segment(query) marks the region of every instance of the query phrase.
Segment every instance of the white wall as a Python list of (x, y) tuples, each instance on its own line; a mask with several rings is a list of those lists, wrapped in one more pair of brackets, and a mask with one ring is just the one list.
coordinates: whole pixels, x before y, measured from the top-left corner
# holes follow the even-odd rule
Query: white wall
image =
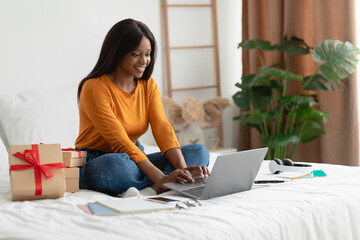
[(233, 103), (232, 97), (239, 89), (233, 85), (240, 80), (242, 72), (241, 55), (241, 51), (237, 47), (238, 43), (241, 42), (241, 33), (242, 5), (240, 0), (218, 0), (217, 3), (218, 30), (219, 40), (220, 76), (221, 82), (221, 93), (222, 97), (229, 98), (231, 106), (224, 111), (223, 124), (224, 146), (227, 147), (237, 147), (238, 145), (239, 121), (233, 121), (232, 118), (239, 115), (240, 111), (238, 107)]
[[(0, 0), (0, 93), (13, 93), (41, 89), (50, 89), (64, 86), (77, 85), (80, 80), (89, 73), (97, 60), (104, 37), (110, 28), (118, 21), (130, 17), (141, 21), (148, 25), (157, 39), (159, 48), (156, 65), (153, 76), (159, 85), (161, 92), (165, 92), (164, 86), (165, 80), (162, 22), (161, 0), (30, 0)], [(241, 39), (241, 0), (217, 0), (219, 38), (220, 66), (222, 96), (229, 98), (232, 106), (224, 111), (224, 142), (227, 147), (237, 147), (238, 123), (233, 121), (232, 117), (238, 114), (238, 110), (233, 103), (231, 97), (236, 91), (234, 85), (241, 77), (241, 64), (240, 51), (236, 49), (238, 43)]]
[[(360, 46), (360, 1), (355, 1), (355, 8), (356, 30), (356, 46)], [(359, 85), (360, 79), (360, 74), (358, 73), (357, 72), (358, 86), (357, 84), (358, 89), (358, 93), (360, 93), (360, 83)], [(359, 104), (358, 105), (358, 116), (360, 120), (360, 104)], [(357, 94), (357, 100), (358, 104), (360, 101), (360, 94), (359, 94)], [(360, 69), (360, 60), (357, 65), (357, 69)], [(359, 142), (359, 149), (360, 147), (360, 140)]]
[[(161, 6), (159, 0), (136, 0), (132, 1), (122, 0), (30, 0), (0, 0), (0, 82), (0, 92), (18, 92), (42, 88), (45, 89), (68, 85), (76, 84), (91, 71), (97, 60), (104, 37), (110, 28), (118, 21), (130, 17), (145, 22), (153, 32), (161, 47), (161, 21), (160, 16)], [(161, 81), (163, 77), (161, 67), (163, 54), (159, 54), (154, 77)]]

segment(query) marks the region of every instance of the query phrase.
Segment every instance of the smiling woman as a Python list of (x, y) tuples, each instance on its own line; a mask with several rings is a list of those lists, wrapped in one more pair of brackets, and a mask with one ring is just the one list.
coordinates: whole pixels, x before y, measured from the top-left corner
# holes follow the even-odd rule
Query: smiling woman
[(80, 82), (78, 92), (78, 98), (80, 98), (80, 93), (85, 82), (90, 79), (99, 77), (105, 74), (117, 85), (121, 84), (121, 88), (130, 86), (135, 84), (136, 79), (148, 80), (152, 73), (154, 68), (156, 50), (156, 42), (153, 34), (144, 23), (130, 19), (126, 19), (115, 24), (108, 33), (103, 43), (99, 58), (94, 68), (87, 77), (86, 77)]
[[(196, 177), (206, 177), (209, 173), (207, 166), (209, 162), (209, 154), (205, 147), (199, 144), (192, 144), (180, 147), (174, 131), (167, 119), (162, 105), (160, 93), (156, 83), (151, 76), (155, 62), (156, 44), (155, 38), (150, 30), (144, 23), (131, 19), (126, 19), (119, 22), (112, 27), (105, 38), (98, 61), (91, 73), (80, 82), (78, 90), (80, 125), (79, 135), (75, 144), (77, 148), (88, 152), (86, 165), (80, 169), (80, 188), (93, 190), (116, 196), (122, 193), (123, 197), (135, 196), (140, 194), (147, 195), (155, 195), (165, 191), (163, 184), (169, 182), (193, 182)], [(143, 148), (137, 139), (147, 131), (150, 122), (153, 134), (160, 148), (161, 152), (146, 155)]]
[(151, 42), (147, 37), (143, 37), (137, 49), (130, 53), (125, 56), (121, 61), (114, 72), (108, 74), (108, 76), (112, 82), (113, 82), (120, 88), (126, 92), (133, 94), (135, 90), (137, 83), (137, 79), (142, 77), (145, 71), (147, 66), (151, 63)]

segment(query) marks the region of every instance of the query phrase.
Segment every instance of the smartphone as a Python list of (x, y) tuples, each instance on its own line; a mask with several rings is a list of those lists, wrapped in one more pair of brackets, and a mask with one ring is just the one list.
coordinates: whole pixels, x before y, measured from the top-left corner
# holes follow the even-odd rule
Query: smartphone
[(178, 200), (168, 198), (164, 197), (151, 197), (146, 200), (162, 203), (166, 203), (177, 202)]

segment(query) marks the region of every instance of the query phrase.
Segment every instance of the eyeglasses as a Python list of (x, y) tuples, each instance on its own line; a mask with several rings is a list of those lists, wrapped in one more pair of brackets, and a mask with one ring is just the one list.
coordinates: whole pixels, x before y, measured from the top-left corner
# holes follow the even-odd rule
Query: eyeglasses
[(179, 202), (176, 204), (176, 208), (181, 209), (187, 210), (191, 208), (191, 207), (202, 206), (200, 202), (197, 200), (189, 200), (187, 201)]

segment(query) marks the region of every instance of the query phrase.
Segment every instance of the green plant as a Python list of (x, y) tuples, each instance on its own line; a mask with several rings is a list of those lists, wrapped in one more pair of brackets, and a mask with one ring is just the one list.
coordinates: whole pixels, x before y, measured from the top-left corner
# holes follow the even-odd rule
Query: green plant
[[(255, 74), (244, 75), (236, 85), (241, 90), (233, 95), (234, 102), (241, 110), (240, 116), (234, 117), (235, 120), (239, 120), (243, 124), (257, 129), (262, 136), (262, 145), (270, 147), (266, 159), (293, 157), (299, 142), (305, 143), (310, 142), (325, 133), (322, 123), (328, 121), (327, 113), (316, 109), (317, 101), (316, 91), (330, 91), (341, 90), (339, 83), (355, 71), (355, 66), (358, 61), (356, 57), (360, 52), (358, 48), (348, 42), (344, 43), (338, 40), (326, 40), (314, 48), (310, 47), (301, 39), (294, 37), (289, 39), (285, 36), (280, 44), (272, 45), (269, 41), (259, 40), (243, 40), (237, 47), (248, 50), (253, 49), (257, 51), (261, 65)], [(290, 60), (292, 56), (309, 54), (312, 52), (312, 59), (321, 64), (311, 76), (304, 77), (290, 72)], [(271, 52), (276, 51), (283, 51), (286, 59), (285, 63), (280, 63), (270, 66), (265, 66), (261, 55), (261, 51)], [(291, 95), (287, 94), (287, 87), (297, 81), (302, 83), (300, 91), (296, 94)]]

